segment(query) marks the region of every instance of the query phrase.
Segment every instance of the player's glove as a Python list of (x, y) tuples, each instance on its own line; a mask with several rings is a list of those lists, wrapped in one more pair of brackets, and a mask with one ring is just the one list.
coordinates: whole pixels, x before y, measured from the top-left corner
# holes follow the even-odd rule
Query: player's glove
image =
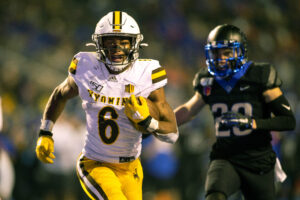
[[(128, 118), (133, 122), (145, 128), (147, 130), (151, 122), (152, 118), (150, 115), (150, 112), (145, 98), (141, 96), (139, 96), (137, 100), (135, 96), (136, 95), (131, 95), (129, 99), (126, 103), (125, 108), (125, 113)], [(140, 103), (138, 103), (138, 99), (139, 100)]]
[(54, 141), (52, 138), (52, 133), (49, 131), (40, 130), (39, 138), (38, 138), (36, 147), (35, 151), (36, 151), (37, 158), (41, 161), (45, 163), (53, 163), (53, 160), (51, 159), (55, 159), (55, 157), (53, 153), (54, 151)]
[(242, 129), (252, 129), (252, 118), (248, 116), (246, 116), (240, 113), (232, 112), (226, 112), (221, 116), (220, 127), (226, 128), (230, 128), (236, 126), (234, 127), (238, 127)]

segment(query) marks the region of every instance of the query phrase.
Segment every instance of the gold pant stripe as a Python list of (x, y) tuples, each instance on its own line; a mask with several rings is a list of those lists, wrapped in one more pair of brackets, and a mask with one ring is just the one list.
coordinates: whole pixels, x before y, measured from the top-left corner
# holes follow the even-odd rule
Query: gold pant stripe
[(83, 156), (81, 156), (77, 163), (77, 174), (80, 180), (80, 182), (84, 190), (91, 199), (100, 200), (108, 200), (108, 198), (102, 189), (94, 180), (84, 168), (84, 167), (83, 163), (80, 162)]
[(84, 183), (83, 183), (81, 179), (79, 179), (80, 183), (80, 184), (82, 187), (84, 191), (91, 200), (98, 200), (96, 198), (98, 197), (93, 197), (93, 193), (89, 190), (90, 189), (86, 187)]
[(82, 187), (84, 191), (88, 196), (89, 198), (93, 200), (97, 200), (98, 199), (97, 196), (95, 196), (93, 192), (89, 189), (89, 187), (84, 184), (84, 181), (79, 172), (77, 168), (76, 173), (78, 178), (80, 182), (80, 184)]
[[(97, 195), (95, 191), (94, 193), (91, 189), (92, 187), (88, 185), (92, 185), (86, 180), (83, 179), (86, 179), (83, 174), (82, 171), (78, 171), (81, 170), (80, 167), (77, 167), (77, 175), (79, 179), (81, 185), (85, 193), (87, 194), (90, 199), (95, 200), (103, 199), (102, 197), (98, 198), (97, 196), (100, 196), (100, 194)], [(79, 165), (78, 163), (77, 165)]]

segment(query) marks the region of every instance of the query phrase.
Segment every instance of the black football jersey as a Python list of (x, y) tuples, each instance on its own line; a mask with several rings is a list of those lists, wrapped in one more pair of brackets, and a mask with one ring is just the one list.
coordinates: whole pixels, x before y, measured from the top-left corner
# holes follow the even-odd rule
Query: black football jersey
[(228, 79), (219, 79), (211, 75), (207, 69), (203, 69), (197, 73), (193, 82), (194, 89), (201, 94), (205, 103), (209, 105), (214, 118), (216, 134), (216, 142), (213, 146), (211, 154), (211, 159), (215, 159), (244, 160), (251, 160), (263, 155), (267, 152), (273, 152), (270, 142), (272, 138), (269, 131), (255, 130), (247, 129), (243, 130), (237, 127), (226, 129), (219, 127), (220, 118), (223, 113), (231, 111), (234, 112), (238, 112), (258, 119), (271, 117), (271, 112), (266, 105), (262, 93), (266, 90), (281, 86), (281, 82), (274, 67), (269, 64), (247, 62), (245, 68)]

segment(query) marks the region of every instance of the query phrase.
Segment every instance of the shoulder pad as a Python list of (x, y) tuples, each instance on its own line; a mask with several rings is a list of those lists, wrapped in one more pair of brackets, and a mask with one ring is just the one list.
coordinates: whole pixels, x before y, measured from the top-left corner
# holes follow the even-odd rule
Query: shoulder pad
[(130, 69), (130, 73), (123, 79), (131, 83), (138, 85), (140, 85), (140, 95), (143, 96), (147, 97), (151, 92), (159, 88), (160, 88), (164, 87), (167, 83), (167, 77), (165, 69), (159, 64), (159, 61), (155, 60), (141, 60), (139, 59), (134, 63), (132, 68)]
[(260, 68), (260, 72), (256, 72), (260, 74), (262, 83), (264, 85), (262, 85), (264, 89), (265, 90), (277, 87), (280, 87), (282, 84), (282, 82), (278, 75), (277, 71), (276, 70), (271, 64), (267, 63), (259, 63), (255, 65), (259, 68)]
[(201, 79), (207, 77), (211, 76), (210, 75), (207, 69), (208, 68), (201, 68), (196, 74), (193, 81), (193, 86), (194, 90), (198, 90), (199, 88), (200, 86), (201, 88)]
[(77, 75), (81, 73), (82, 71), (95, 65), (97, 65), (98, 62), (97, 55), (95, 52), (78, 52), (73, 58), (70, 65), (69, 66), (69, 70), (68, 70), (71, 75)]
[(151, 76), (152, 84), (154, 84), (164, 80), (167, 79), (166, 71), (164, 67), (161, 66), (158, 60), (148, 59), (138, 59), (139, 62), (142, 66), (145, 65), (147, 69), (148, 70), (146, 71), (151, 70)]
[(278, 75), (278, 74), (275, 68), (271, 65), (270, 64), (269, 73), (268, 79), (267, 81), (266, 88), (270, 88), (279, 87), (282, 85), (282, 82)]

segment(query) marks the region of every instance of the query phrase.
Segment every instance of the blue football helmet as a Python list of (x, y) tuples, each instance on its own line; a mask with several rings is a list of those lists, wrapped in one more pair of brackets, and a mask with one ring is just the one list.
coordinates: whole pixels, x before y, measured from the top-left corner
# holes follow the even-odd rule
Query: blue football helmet
[[(208, 69), (209, 73), (214, 76), (222, 77), (226, 77), (230, 76), (239, 71), (243, 68), (243, 66), (247, 61), (247, 40), (245, 34), (237, 27), (232, 25), (224, 24), (225, 25), (220, 25), (214, 28), (210, 33), (207, 40), (207, 44), (205, 46), (206, 62)], [(225, 57), (221, 55), (225, 55)]]

